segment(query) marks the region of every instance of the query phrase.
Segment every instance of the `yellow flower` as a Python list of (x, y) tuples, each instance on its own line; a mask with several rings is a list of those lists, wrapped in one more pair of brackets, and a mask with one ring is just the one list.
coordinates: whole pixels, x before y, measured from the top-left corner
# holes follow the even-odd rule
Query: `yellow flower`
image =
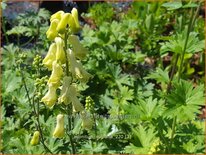
[(64, 11), (60, 10), (62, 11), (59, 11), (52, 15), (50, 19), (50, 22), (55, 19), (58, 19), (60, 21), (64, 13)]
[(31, 145), (37, 145), (39, 142), (39, 138), (40, 134), (39, 131), (35, 131), (32, 138), (30, 142)]
[[(68, 92), (70, 85), (71, 81), (71, 77), (65, 76), (63, 79), (63, 83), (61, 93), (59, 98), (59, 102), (62, 103), (63, 101), (66, 105), (67, 104), (71, 103), (70, 97), (68, 93), (69, 91)], [(74, 93), (73, 95), (75, 95)]]
[(55, 62), (54, 60), (52, 67), (52, 73), (48, 81), (48, 84), (52, 84), (55, 88), (59, 87), (61, 77), (63, 74), (63, 70), (60, 63), (59, 65), (56, 60)]
[(70, 35), (68, 38), (68, 41), (72, 44), (74, 53), (75, 53), (75, 55), (78, 59), (82, 59), (85, 58), (86, 54), (88, 53), (87, 49), (83, 47), (83, 46), (80, 42), (78, 37), (74, 35)]
[(77, 97), (78, 95), (79, 97), (79, 93), (77, 91), (76, 86), (73, 82), (68, 88), (67, 95), (67, 97), (69, 101), (68, 103), (71, 103), (72, 102), (73, 107), (73, 111), (75, 112), (79, 112), (83, 110), (84, 110), (84, 109), (83, 105), (82, 105)]
[(57, 27), (57, 31), (60, 33), (64, 33), (66, 29), (67, 23), (68, 25), (68, 21), (71, 17), (71, 14), (70, 13), (67, 13), (63, 14), (63, 15)]
[(53, 19), (55, 20), (52, 20), (49, 28), (46, 33), (48, 39), (52, 41), (53, 41), (55, 37), (56, 37), (58, 33), (56, 29), (59, 22), (59, 20), (57, 19)]
[(83, 67), (80, 61), (79, 63), (76, 59), (72, 50), (68, 50), (68, 57), (70, 61), (70, 70), (73, 76), (74, 77), (75, 77), (81, 81), (83, 82), (87, 82), (89, 79), (90, 78), (92, 77)]
[(81, 113), (82, 123), (82, 127), (85, 129), (90, 130), (92, 127), (94, 123), (93, 119), (92, 118), (89, 113), (88, 113), (84, 111), (82, 112)]
[(56, 92), (56, 88), (51, 84), (49, 84), (49, 89), (45, 96), (41, 99), (41, 102), (44, 102), (49, 108), (53, 107), (56, 101), (57, 97)]
[(84, 108), (77, 97), (76, 96), (72, 97), (71, 101), (72, 99), (73, 111), (75, 112), (79, 112), (84, 110)]
[(60, 114), (58, 115), (57, 116), (57, 123), (55, 129), (53, 133), (53, 137), (58, 138), (62, 138), (64, 135), (64, 115)]
[(56, 36), (55, 41), (57, 47), (56, 54), (56, 60), (61, 62), (62, 64), (65, 63), (66, 58), (65, 57), (64, 46), (64, 42), (62, 38), (58, 37), (57, 38)]
[(75, 22), (76, 27), (76, 31), (77, 33), (80, 29), (80, 26), (78, 18), (78, 10), (75, 8), (73, 8), (71, 12)]
[(55, 43), (52, 43), (49, 48), (49, 50), (46, 56), (43, 60), (43, 64), (50, 70), (52, 69), (52, 64), (54, 60), (55, 62), (56, 56), (56, 48), (57, 50), (56, 45)]

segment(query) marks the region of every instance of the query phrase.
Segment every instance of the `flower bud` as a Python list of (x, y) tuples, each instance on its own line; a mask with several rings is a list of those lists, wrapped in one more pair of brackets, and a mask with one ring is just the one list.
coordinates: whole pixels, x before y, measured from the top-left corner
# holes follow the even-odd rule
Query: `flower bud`
[(94, 103), (93, 99), (89, 96), (87, 96), (85, 101), (86, 105), (85, 103), (85, 108), (86, 110), (91, 112), (92, 114), (94, 111)]
[(54, 61), (52, 67), (52, 73), (48, 81), (48, 84), (52, 84), (53, 86), (57, 88), (58, 87), (59, 87), (61, 77), (63, 74), (63, 70), (60, 64), (57, 63), (57, 61)]
[(50, 22), (55, 19), (58, 19), (60, 21), (64, 13), (64, 11), (60, 10), (62, 11), (59, 11), (52, 15), (50, 19)]
[(53, 19), (55, 20), (52, 20), (49, 28), (46, 33), (48, 39), (52, 41), (53, 41), (55, 37), (56, 37), (58, 33), (56, 29), (59, 22), (59, 20), (57, 19)]
[(43, 60), (43, 64), (50, 70), (52, 69), (52, 64), (54, 60), (55, 62), (56, 56), (56, 52), (57, 48), (55, 43), (52, 43), (49, 48), (49, 50), (46, 56)]
[(37, 145), (39, 142), (39, 138), (40, 134), (39, 131), (35, 131), (32, 138), (30, 142), (31, 145)]
[(70, 13), (67, 13), (63, 14), (63, 15), (57, 27), (57, 31), (62, 34), (65, 32), (67, 24), (68, 24), (69, 19), (71, 16), (71, 14)]
[(81, 63), (82, 62), (77, 62), (77, 61), (72, 50), (69, 50), (68, 53), (68, 57), (70, 61), (70, 70), (73, 76), (74, 77), (75, 77), (81, 81), (83, 82), (87, 82), (89, 79), (90, 78), (92, 77), (83, 67)]
[(70, 35), (68, 38), (68, 41), (72, 44), (74, 53), (75, 53), (75, 56), (79, 59), (84, 59), (87, 53), (88, 53), (87, 49), (83, 47), (83, 46), (80, 42), (78, 37), (74, 35)]
[(49, 108), (53, 107), (56, 101), (57, 97), (56, 92), (56, 88), (51, 84), (49, 84), (49, 89), (45, 96), (41, 99), (41, 102), (44, 102)]
[(56, 54), (56, 60), (61, 62), (62, 64), (65, 63), (66, 59), (65, 58), (64, 45), (64, 41), (61, 39), (63, 38), (57, 37), (56, 36), (55, 41), (57, 47)]
[(57, 123), (55, 129), (53, 133), (53, 137), (56, 138), (62, 138), (64, 135), (64, 115), (60, 114), (58, 115), (57, 116)]
[(93, 119), (92, 118), (88, 112), (87, 114), (84, 110), (83, 112), (81, 112), (82, 123), (82, 127), (85, 129), (89, 130), (93, 128), (92, 127), (94, 123)]

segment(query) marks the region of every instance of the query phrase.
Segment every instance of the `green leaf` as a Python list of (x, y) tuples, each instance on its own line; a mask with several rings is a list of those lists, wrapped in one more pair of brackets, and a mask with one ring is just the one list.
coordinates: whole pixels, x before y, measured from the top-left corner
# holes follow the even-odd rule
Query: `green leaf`
[(181, 122), (194, 119), (196, 115), (196, 113), (200, 113), (199, 109), (201, 105), (204, 105), (204, 99), (205, 101), (204, 94), (204, 89), (203, 85), (198, 86), (195, 88), (194, 88), (192, 83), (187, 81), (181, 80), (178, 82), (174, 82), (174, 87), (171, 92), (167, 97), (166, 95), (166, 100), (168, 104), (167, 103), (167, 108), (168, 108), (165, 113), (165, 116), (169, 118), (172, 118), (176, 116)]
[[(136, 129), (134, 129), (132, 130), (135, 138), (139, 138), (138, 139), (140, 143), (141, 144), (137, 146), (137, 143), (136, 141), (134, 144), (130, 143), (130, 145), (125, 147), (125, 151), (126, 153), (139, 154), (148, 154), (153, 143), (154, 142), (157, 140), (156, 133), (154, 127), (152, 126), (148, 128), (142, 126), (142, 125), (138, 125), (140, 126)], [(134, 145), (135, 143), (136, 145)]]
[[(160, 44), (162, 45), (160, 51), (161, 54), (165, 54), (163, 53), (170, 51), (179, 54), (183, 53), (186, 37), (186, 29), (181, 33), (179, 33), (176, 35), (171, 36), (170, 40), (168, 42), (162, 43)], [(194, 32), (191, 32), (189, 35), (189, 36), (185, 52), (188, 53), (193, 53), (191, 54), (198, 52), (203, 51), (204, 47), (205, 49), (204, 43), (205, 45), (205, 41), (203, 40), (200, 41), (198, 37), (197, 36), (198, 34)]]
[(168, 71), (164, 70), (163, 70), (160, 68), (156, 68), (156, 71), (149, 74), (145, 79), (154, 79), (159, 83), (163, 83), (161, 82), (168, 83), (169, 81), (169, 77), (168, 73), (169, 75)]
[(162, 4), (162, 6), (167, 8), (167, 10), (176, 10), (182, 7), (182, 2), (169, 2)]
[(4, 88), (6, 93), (8, 93), (12, 92), (18, 88), (19, 88), (19, 87), (21, 83), (21, 77), (16, 76), (13, 72), (12, 74), (12, 70), (9, 70), (4, 72), (3, 81), (3, 88)]
[[(28, 33), (32, 30), (25, 26), (16, 26), (14, 27), (10, 30), (5, 33), (8, 35), (21, 35), (30, 34)], [(28, 36), (32, 36), (30, 35), (25, 35)]]
[(198, 7), (198, 4), (194, 3), (191, 3), (191, 2), (187, 4), (182, 7), (183, 8), (191, 8)]

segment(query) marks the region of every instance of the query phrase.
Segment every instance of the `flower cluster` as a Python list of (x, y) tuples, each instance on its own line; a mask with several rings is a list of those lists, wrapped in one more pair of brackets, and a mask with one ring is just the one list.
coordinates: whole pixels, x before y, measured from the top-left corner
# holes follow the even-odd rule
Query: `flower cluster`
[[(82, 64), (80, 61), (85, 58), (88, 52), (82, 45), (79, 40), (78, 36), (74, 35), (76, 33), (80, 30), (80, 27), (78, 19), (78, 13), (77, 9), (73, 8), (71, 13), (64, 13), (63, 11), (59, 11), (51, 16), (50, 20), (51, 24), (46, 34), (48, 39), (52, 41), (47, 54), (43, 61), (44, 66), (50, 70), (51, 70), (51, 75), (47, 83), (48, 87), (48, 91), (45, 95), (41, 100), (41, 102), (45, 103), (49, 108), (53, 108), (56, 103), (61, 104), (67, 105), (72, 104), (73, 109), (71, 110), (74, 112), (80, 112), (81, 115), (84, 115), (84, 107), (80, 102), (78, 98), (79, 94), (77, 88), (77, 81), (83, 82), (87, 82), (92, 76), (84, 69)], [(63, 137), (64, 133), (64, 117), (61, 113), (57, 117), (57, 125), (53, 134), (53, 136), (59, 138)], [(56, 92), (60, 88), (60, 95), (58, 96)]]

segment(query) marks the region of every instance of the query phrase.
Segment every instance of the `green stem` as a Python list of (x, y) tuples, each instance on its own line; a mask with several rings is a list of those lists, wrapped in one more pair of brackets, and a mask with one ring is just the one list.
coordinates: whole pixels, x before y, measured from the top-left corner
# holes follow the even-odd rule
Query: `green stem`
[(24, 75), (22, 69), (21, 71), (21, 67), (19, 67), (21, 76), (22, 78), (23, 85), (25, 89), (26, 93), (26, 95), (28, 99), (30, 106), (32, 106), (31, 98), (30, 98), (28, 89), (26, 83)]
[[(68, 113), (68, 123), (69, 137), (72, 149), (72, 154), (75, 154), (76, 152), (73, 139), (73, 135), (71, 131), (72, 131), (72, 126), (73, 120), (72, 122), (72, 117), (69, 116), (72, 116), (72, 106), (70, 105), (66, 106), (68, 107), (67, 111)], [(69, 61), (68, 63), (67, 50), (67, 46), (68, 34), (66, 30), (64, 42), (65, 42), (65, 49), (64, 49), (66, 60), (66, 76), (69, 76), (69, 67), (68, 65)]]
[(51, 150), (47, 147), (44, 141), (46, 141), (44, 139), (42, 130), (40, 125), (39, 116), (39, 99), (37, 102), (37, 110), (35, 107), (35, 101), (34, 97), (35, 97), (36, 90), (35, 88), (34, 94), (32, 100), (32, 105), (34, 112), (35, 115), (37, 119), (37, 124), (36, 125), (38, 132), (39, 130), (40, 136), (40, 141), (47, 152), (51, 153), (52, 154), (53, 154)]
[(169, 83), (167, 87), (167, 92), (168, 94), (171, 88), (171, 84), (175, 74), (175, 69), (176, 71), (177, 64), (179, 57), (179, 55), (176, 55), (175, 60), (175, 62), (173, 66), (171, 71), (171, 75), (169, 81)]
[(10, 44), (9, 43), (8, 34), (7, 36), (6, 31), (7, 33), (5, 25), (5, 20), (3, 18), (2, 22), (2, 26), (3, 34), (5, 34), (6, 44)]
[(175, 130), (177, 117), (176, 115), (173, 119), (172, 128), (172, 130), (170, 142), (168, 150), (168, 153), (171, 153), (172, 145), (174, 140)]
[[(185, 52), (186, 54), (186, 49), (189, 38), (190, 33), (194, 25), (194, 23), (196, 19), (198, 12), (200, 8), (200, 3), (202, 2), (200, 2), (198, 7), (195, 13), (195, 16), (194, 13), (194, 9), (192, 9), (191, 17), (190, 20), (187, 31), (187, 34), (184, 46), (183, 51), (181, 55), (180, 66), (178, 70), (178, 81), (180, 81), (183, 67), (184, 58)], [(172, 148), (173, 140), (174, 142), (175, 129), (177, 118), (177, 117), (176, 115), (173, 119), (172, 127), (172, 131), (171, 135), (170, 144), (168, 149), (168, 153), (170, 153)]]
[(24, 46), (31, 42), (34, 38), (33, 37), (31, 38), (26, 42), (22, 44), (21, 45), (22, 48)]

